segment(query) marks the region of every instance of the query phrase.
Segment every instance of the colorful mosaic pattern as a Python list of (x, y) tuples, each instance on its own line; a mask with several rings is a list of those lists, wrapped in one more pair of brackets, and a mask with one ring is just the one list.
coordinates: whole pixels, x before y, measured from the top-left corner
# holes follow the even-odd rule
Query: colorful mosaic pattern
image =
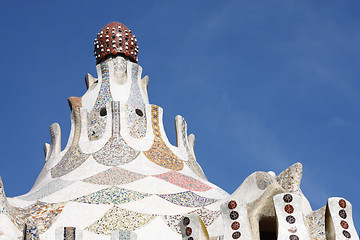
[(182, 170), (184, 166), (183, 160), (179, 159), (166, 145), (162, 139), (161, 136), (159, 124), (159, 117), (158, 119), (159, 111), (159, 106), (152, 105), (152, 124), (154, 136), (155, 136), (153, 145), (150, 149), (144, 152), (145, 156), (151, 161), (156, 164), (165, 168), (177, 171)]
[(323, 207), (313, 212), (312, 213), (305, 217), (305, 221), (308, 227), (310, 233), (312, 237), (312, 239), (317, 240), (324, 240), (326, 239), (325, 226), (325, 218), (326, 206)]
[(42, 188), (34, 192), (27, 195), (18, 197), (20, 199), (31, 201), (37, 200), (47, 196), (64, 188), (72, 184), (73, 183), (72, 181), (68, 181), (58, 178), (54, 180), (46, 185)]
[(120, 133), (120, 103), (116, 101), (112, 101), (111, 104), (113, 125), (112, 133), (112, 137), (108, 141), (103, 148), (93, 154), (94, 159), (99, 163), (108, 166), (115, 166), (125, 164), (130, 162), (138, 156), (140, 152), (135, 150), (129, 146), (121, 136)]
[(187, 134), (187, 127), (185, 119), (183, 117), (182, 122), (182, 140), (186, 149), (188, 157), (188, 161), (186, 163), (191, 170), (200, 177), (206, 180), (208, 180), (207, 179), (201, 167), (196, 160), (195, 156), (193, 154), (190, 150), (188, 145)]
[(125, 189), (114, 186), (112, 186), (112, 187), (95, 192), (86, 196), (80, 197), (72, 201), (83, 203), (94, 204), (119, 204), (126, 203), (143, 199), (147, 197), (152, 196), (150, 194), (137, 192), (135, 191)]
[(183, 192), (174, 194), (160, 194), (159, 196), (164, 199), (174, 204), (179, 205), (186, 207), (202, 207), (214, 203), (219, 200), (203, 197), (198, 195), (190, 191), (185, 191), (187, 192)]
[(22, 239), (27, 240), (37, 240), (39, 239), (39, 235), (37, 227), (34, 224), (30, 223), (26, 223), (24, 226), (24, 238)]
[(20, 208), (14, 208), (17, 213), (15, 217), (17, 221), (17, 223), (23, 225), (25, 220), (28, 220), (35, 224), (40, 234), (48, 230), (55, 221), (57, 217), (62, 211), (65, 205), (62, 203), (50, 203), (38, 202), (24, 209)]
[(204, 223), (206, 227), (210, 226), (214, 221), (220, 214), (220, 211), (213, 211), (203, 208), (201, 208), (196, 210), (185, 214), (173, 215), (167, 215), (163, 216), (163, 219), (170, 228), (176, 232), (180, 234), (181, 234), (180, 225), (181, 220), (183, 219), (184, 215), (195, 213), (199, 216)]
[(113, 232), (111, 235), (111, 240), (131, 240), (131, 231), (127, 230), (120, 230)]
[(132, 231), (143, 226), (152, 220), (157, 216), (155, 215), (143, 214), (135, 212), (122, 209), (116, 206), (114, 206), (100, 219), (91, 225), (86, 228), (85, 230), (91, 231), (97, 234), (104, 234), (108, 235), (117, 230), (127, 230)]
[(76, 228), (74, 227), (64, 227), (64, 240), (75, 240), (76, 236)]
[(210, 187), (204, 183), (196, 179), (179, 173), (174, 171), (170, 171), (172, 172), (169, 172), (153, 176), (163, 180), (164, 180), (180, 187), (193, 191), (206, 191), (211, 189), (211, 187)]
[(101, 68), (102, 80), (100, 90), (94, 106), (92, 110), (87, 114), (88, 122), (88, 137), (90, 141), (99, 139), (103, 136), (106, 126), (107, 115), (101, 117), (100, 112), (101, 108), (104, 108), (112, 99), (110, 90), (109, 73), (109, 68), (106, 61), (101, 63)]
[(257, 186), (260, 190), (264, 190), (270, 185), (274, 182), (275, 179), (269, 175), (269, 174), (265, 172), (259, 172), (261, 171), (257, 172), (256, 173), (256, 182)]
[(102, 172), (97, 174), (91, 177), (85, 179), (82, 181), (93, 184), (108, 185), (117, 185), (130, 183), (141, 179), (145, 177), (145, 175), (140, 174), (131, 172), (120, 168), (114, 167)]
[(276, 177), (277, 182), (282, 186), (282, 188), (290, 192), (297, 193), (301, 192), (300, 191), (300, 185), (302, 177), (303, 169), (302, 164), (300, 163), (296, 163), (285, 170)]
[(81, 102), (81, 98), (68, 98), (71, 102), (73, 115), (74, 113), (75, 127), (74, 136), (72, 144), (69, 149), (62, 158), (60, 162), (56, 166), (51, 169), (51, 176), (54, 178), (60, 177), (70, 172), (79, 167), (82, 163), (86, 161), (89, 156), (90, 155), (82, 153), (79, 147), (79, 142), (81, 131), (81, 116), (80, 112)]
[(126, 104), (127, 105), (126, 116), (128, 126), (130, 135), (135, 138), (141, 138), (145, 137), (147, 128), (147, 122), (145, 112), (145, 104), (143, 99), (141, 95), (139, 84), (139, 65), (135, 64), (132, 64), (132, 68), (131, 77), (132, 80), (129, 99)]

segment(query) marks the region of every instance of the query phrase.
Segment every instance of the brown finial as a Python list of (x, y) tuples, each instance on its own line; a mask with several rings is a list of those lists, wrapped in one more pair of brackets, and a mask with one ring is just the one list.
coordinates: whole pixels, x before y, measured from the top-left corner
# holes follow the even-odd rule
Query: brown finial
[(119, 55), (124, 57), (128, 57), (131, 61), (136, 63), (138, 60), (137, 56), (138, 54), (138, 50), (137, 41), (135, 35), (131, 31), (131, 30), (121, 23), (117, 22), (111, 22), (104, 27), (98, 34), (94, 42), (95, 49), (94, 54), (97, 64), (105, 60), (110, 56), (114, 56)]

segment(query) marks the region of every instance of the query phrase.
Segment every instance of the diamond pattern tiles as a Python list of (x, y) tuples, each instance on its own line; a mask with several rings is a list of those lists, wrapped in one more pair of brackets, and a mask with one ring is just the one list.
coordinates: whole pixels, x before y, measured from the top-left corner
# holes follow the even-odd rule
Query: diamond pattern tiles
[(153, 176), (166, 181), (183, 188), (193, 191), (206, 191), (212, 188), (210, 187), (204, 183), (196, 179), (179, 173), (175, 171), (171, 171), (163, 174), (155, 175)]
[(121, 188), (114, 186), (112, 186), (112, 187), (95, 192), (86, 196), (80, 197), (72, 201), (83, 203), (96, 204), (117, 204), (128, 203), (128, 202), (140, 200), (150, 196), (150, 194), (133, 191)]
[(101, 218), (97, 221), (89, 226), (85, 230), (91, 231), (97, 234), (104, 234), (108, 235), (117, 230), (122, 229), (133, 231), (134, 230), (141, 227), (149, 222), (156, 217), (156, 215), (150, 214), (143, 214), (135, 212), (122, 209), (116, 206), (114, 206)]
[(136, 181), (145, 177), (145, 175), (140, 174), (131, 172), (120, 168), (115, 167), (102, 172), (97, 174), (91, 177), (84, 179), (83, 181), (88, 183), (104, 185), (117, 185), (130, 183)]
[(174, 204), (187, 207), (201, 207), (209, 205), (219, 200), (208, 198), (206, 198), (198, 195), (190, 191), (186, 191), (188, 192), (184, 192), (173, 194), (160, 194), (159, 196), (168, 201)]

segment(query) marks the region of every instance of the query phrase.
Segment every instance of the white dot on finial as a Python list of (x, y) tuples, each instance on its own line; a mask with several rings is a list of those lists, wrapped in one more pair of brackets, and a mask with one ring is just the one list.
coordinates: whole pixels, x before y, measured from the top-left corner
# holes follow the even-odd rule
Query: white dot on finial
[(114, 45), (112, 45), (113, 48), (117, 48), (116, 47), (115, 43)]
[(110, 49), (107, 49), (107, 52), (110, 52)]
[(109, 39), (106, 39), (106, 42), (109, 42)]
[(108, 29), (109, 29), (109, 27), (105, 28)]
[(118, 48), (121, 50), (119, 51), (122, 51), (122, 47)]
[(125, 49), (128, 49), (128, 46), (126, 46)]
[(125, 45), (128, 45), (128, 42), (125, 42)]
[(103, 50), (105, 49), (101, 49), (101, 52), (105, 51)]
[(106, 35), (106, 38), (109, 38), (109, 35)]
[(276, 176), (275, 172), (271, 171), (268, 171), (268, 174), (273, 177), (275, 178)]
[(112, 34), (115, 34), (115, 31), (112, 31)]

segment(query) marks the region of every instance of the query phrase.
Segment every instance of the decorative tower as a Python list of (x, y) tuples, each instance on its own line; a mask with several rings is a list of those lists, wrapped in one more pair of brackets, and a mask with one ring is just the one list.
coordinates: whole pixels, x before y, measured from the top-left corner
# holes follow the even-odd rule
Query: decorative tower
[(59, 124), (55, 123), (50, 126), (51, 144), (45, 144), (45, 165), (33, 187), (28, 194), (7, 199), (0, 180), (0, 239), (35, 239), (62, 240), (67, 239), (102, 240), (108, 239), (169, 240), (184, 239), (188, 240), (273, 239), (359, 239), (355, 230), (352, 219), (351, 204), (343, 198), (330, 198), (326, 206), (314, 212), (300, 188), (302, 165), (298, 162), (276, 176), (274, 172), (256, 172), (248, 176), (232, 196), (208, 181), (194, 154), (195, 135), (187, 133), (187, 124), (182, 116), (175, 117), (177, 146), (171, 145), (166, 136), (162, 121), (163, 110), (158, 106), (149, 104), (147, 92), (149, 77), (141, 78), (142, 69), (138, 64), (138, 49), (136, 37), (126, 26), (116, 21), (106, 25), (98, 34), (94, 44), (98, 79), (87, 73), (85, 80), (88, 91), (81, 97), (72, 97), (68, 99), (71, 111), (71, 131), (67, 146), (61, 151), (61, 132)]

